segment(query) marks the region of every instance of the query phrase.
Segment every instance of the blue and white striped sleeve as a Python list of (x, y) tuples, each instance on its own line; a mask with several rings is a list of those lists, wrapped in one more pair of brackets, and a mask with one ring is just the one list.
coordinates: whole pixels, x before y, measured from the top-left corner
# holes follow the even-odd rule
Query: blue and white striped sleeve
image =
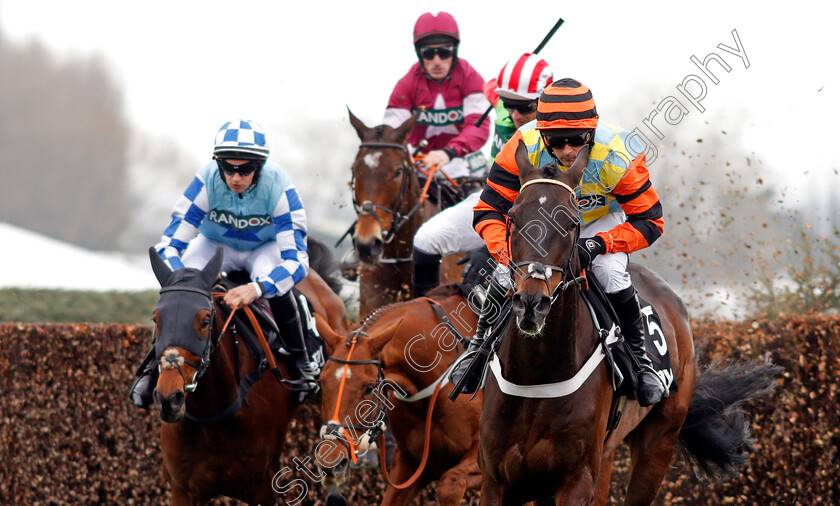
[(173, 269), (179, 269), (185, 267), (181, 261), (181, 255), (189, 243), (198, 233), (198, 228), (209, 211), (209, 202), (205, 182), (197, 174), (182, 196), (177, 200), (172, 212), (171, 220), (155, 249), (164, 261)]
[(309, 260), (307, 246), (307, 228), (305, 211), (301, 200), (294, 186), (286, 188), (273, 213), (277, 245), (281, 253), (282, 263), (272, 270), (267, 277), (259, 278), (267, 297), (271, 297), (288, 292), (296, 284), (307, 276), (309, 268)]

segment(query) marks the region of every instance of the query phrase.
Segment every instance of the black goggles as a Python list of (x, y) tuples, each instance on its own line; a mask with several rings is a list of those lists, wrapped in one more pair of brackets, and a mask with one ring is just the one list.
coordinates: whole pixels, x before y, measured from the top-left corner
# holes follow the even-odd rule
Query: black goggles
[(244, 164), (235, 165), (230, 163), (226, 160), (215, 155), (212, 159), (216, 160), (221, 169), (229, 176), (233, 176), (234, 174), (238, 174), (243, 177), (246, 177), (250, 175), (265, 164), (265, 160), (247, 160)]
[(567, 144), (574, 147), (580, 147), (589, 143), (592, 139), (592, 132), (590, 131), (589, 131), (572, 135), (554, 134), (550, 135), (543, 132), (543, 139), (546, 145), (553, 149), (561, 149)]
[(442, 46), (440, 47), (425, 47), (420, 49), (419, 52), (420, 56), (425, 60), (433, 60), (436, 54), (443, 60), (447, 59), (452, 57), (454, 53), (454, 46)]
[(519, 101), (502, 99), (504, 108), (511, 114), (515, 111), (523, 115), (531, 114), (537, 111), (538, 103), (538, 98), (531, 101)]

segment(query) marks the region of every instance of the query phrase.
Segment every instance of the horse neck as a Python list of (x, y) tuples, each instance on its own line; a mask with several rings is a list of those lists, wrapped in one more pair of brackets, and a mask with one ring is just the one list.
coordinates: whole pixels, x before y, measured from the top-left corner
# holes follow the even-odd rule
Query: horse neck
[(594, 348), (594, 330), (581, 297), (576, 287), (562, 293), (552, 306), (544, 326), (542, 334), (536, 339), (521, 334), (516, 327), (515, 320), (511, 320), (499, 350), (499, 358), (502, 363), (506, 379), (515, 383), (530, 384), (549, 383), (569, 379), (579, 370)]

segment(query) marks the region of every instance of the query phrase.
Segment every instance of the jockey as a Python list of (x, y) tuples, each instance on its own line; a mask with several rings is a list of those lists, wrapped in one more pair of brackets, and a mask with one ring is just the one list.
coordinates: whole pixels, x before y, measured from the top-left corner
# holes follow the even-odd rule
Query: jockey
[[(308, 274), (307, 229), (305, 210), (291, 178), (280, 166), (268, 160), (269, 149), (264, 130), (255, 121), (235, 120), (224, 124), (216, 136), (212, 160), (199, 170), (192, 182), (174, 206), (171, 220), (155, 249), (161, 257), (173, 270), (186, 267), (203, 268), (220, 246), (224, 249), (223, 271), (247, 270), (253, 282), (232, 289), (225, 294), (223, 301), (233, 309), (246, 306), (261, 296), (266, 296), (279, 328), (284, 348), (289, 351), (293, 372), (308, 391), (316, 391), (317, 385), (313, 366), (308, 359), (300, 316), (292, 292), (293, 287)], [(152, 367), (134, 383), (130, 395), (135, 404), (144, 408), (151, 404), (155, 384)]]
[(427, 175), (433, 166), (438, 167), (433, 181), (443, 183), (447, 176), (452, 179), (475, 177), (483, 178), (487, 168), (483, 155), (479, 151), (489, 138), (489, 125), (477, 127), (473, 124), (490, 105), (482, 91), (483, 79), (471, 65), (457, 54), (460, 39), (458, 26), (454, 18), (445, 11), (434, 15), (426, 12), (417, 19), (414, 29), (414, 47), (419, 60), (396, 85), (391, 95), (384, 115), (383, 124), (397, 128), (415, 113), (419, 113), (417, 123), (407, 138), (409, 145), (418, 146), (423, 139), (429, 142), (423, 150), (426, 155), (422, 162), (422, 169)]
[[(637, 397), (641, 406), (656, 404), (664, 396), (664, 387), (655, 372), (645, 350), (643, 318), (636, 292), (627, 269), (630, 253), (649, 247), (662, 233), (664, 223), (662, 209), (658, 196), (650, 182), (642, 145), (625, 130), (599, 121), (594, 101), (588, 88), (576, 80), (567, 78), (556, 81), (546, 88), (539, 99), (536, 121), (520, 128), (501, 150), (488, 176), (488, 182), (475, 209), (474, 226), (499, 264), (490, 285), (499, 284), (501, 289), (489, 290), (482, 312), (483, 319), (491, 306), (500, 304), (512, 284), (507, 257), (506, 216), (519, 192), (520, 184), (514, 155), (520, 140), (527, 146), (531, 164), (541, 166), (554, 161), (564, 170), (571, 166), (581, 148), (588, 144), (591, 150), (588, 163), (576, 192), (580, 208), (580, 234), (577, 244), (581, 269), (588, 267), (603, 288), (616, 311), (623, 335), (639, 363)], [(467, 351), (474, 356), (485, 338), (483, 331), (475, 336)], [(453, 383), (465, 373), (467, 361), (453, 375)], [(464, 393), (475, 389), (480, 379), (472, 378)]]
[[(476, 277), (479, 270), (486, 267), (490, 257), (483, 240), (472, 227), (473, 207), (478, 203), (481, 189), (468, 196), (461, 202), (438, 213), (423, 224), (414, 236), (413, 259), (414, 274), (412, 288), (413, 297), (423, 296), (429, 289), (438, 286), (441, 257), (462, 252), (473, 251), (465, 270), (476, 274), (464, 276), (468, 280)], [(493, 80), (497, 85), (491, 91), (496, 103), (497, 118), (494, 130), (494, 139), (500, 139), (499, 146), (503, 145), (517, 129), (536, 118), (537, 101), (544, 87), (553, 80), (552, 72), (545, 60), (534, 54), (526, 53), (509, 60), (501, 70), (497, 79)], [(494, 145), (491, 155), (495, 156), (498, 150)]]

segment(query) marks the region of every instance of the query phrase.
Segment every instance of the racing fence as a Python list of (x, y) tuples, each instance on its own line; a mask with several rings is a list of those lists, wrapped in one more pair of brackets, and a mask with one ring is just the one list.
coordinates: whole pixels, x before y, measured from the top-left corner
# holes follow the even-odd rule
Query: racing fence
[[(139, 413), (126, 397), (136, 367), (150, 345), (151, 327), (127, 325), (47, 324), (0, 323), (0, 504), (160, 504), (169, 502), (168, 488), (161, 475), (157, 413)], [(786, 370), (771, 397), (747, 407), (756, 441), (755, 452), (740, 476), (725, 483), (699, 484), (682, 458), (675, 458), (657, 497), (658, 504), (840, 504), (840, 459), (840, 411), (837, 404), (840, 381), (840, 316), (793, 316), (771, 321), (722, 322), (700, 321), (692, 324), (703, 365), (716, 358), (760, 359), (767, 355)], [(319, 442), (320, 417), (317, 398), (302, 406), (291, 425), (282, 465), (296, 471), (285, 478), (307, 480), (309, 491), (300, 505), (323, 505), (327, 492), (313, 477), (317, 473), (312, 462), (302, 464)], [(385, 484), (376, 470), (355, 471), (342, 491), (351, 505), (379, 504)], [(612, 503), (622, 502), (629, 461), (625, 446), (619, 450), (612, 485)], [(427, 489), (415, 504), (434, 504), (432, 492)], [(478, 504), (475, 494), (467, 495), (467, 504)], [(213, 504), (237, 504), (231, 500), (218, 500)]]

